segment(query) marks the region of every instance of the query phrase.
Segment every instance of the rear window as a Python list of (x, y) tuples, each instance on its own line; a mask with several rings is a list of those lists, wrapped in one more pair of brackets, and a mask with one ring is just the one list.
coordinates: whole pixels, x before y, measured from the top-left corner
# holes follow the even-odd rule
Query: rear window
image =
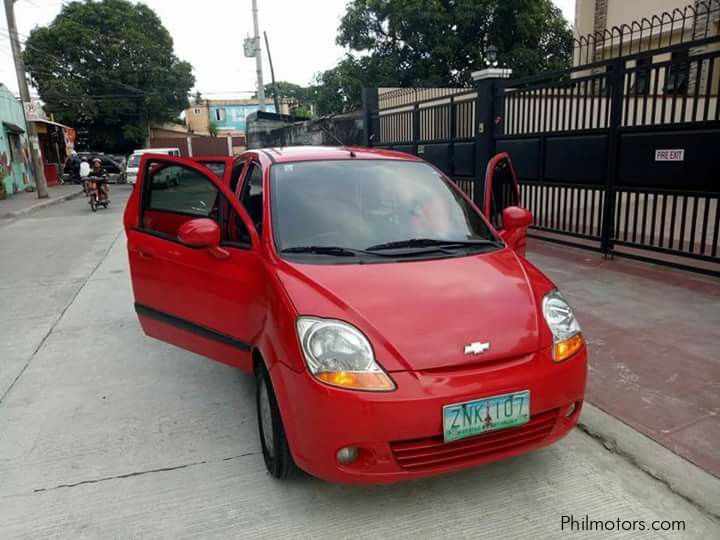
[(130, 168), (138, 168), (142, 156), (139, 154), (132, 154), (128, 160), (127, 166)]

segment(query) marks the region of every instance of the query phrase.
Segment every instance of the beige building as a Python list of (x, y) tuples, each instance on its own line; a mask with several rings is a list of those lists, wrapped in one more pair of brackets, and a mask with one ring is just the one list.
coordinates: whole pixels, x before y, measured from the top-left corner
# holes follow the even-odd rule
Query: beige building
[[(575, 65), (581, 65), (601, 60), (669, 46), (720, 35), (720, 0), (576, 0), (575, 29), (576, 44), (574, 58)], [(698, 54), (708, 49), (692, 51)]]
[(577, 36), (583, 36), (611, 29), (615, 26), (620, 27), (625, 24), (630, 24), (634, 21), (640, 21), (644, 18), (650, 19), (655, 15), (659, 15), (664, 12), (671, 13), (676, 9), (683, 9), (694, 1), (692, 0), (576, 0), (575, 29)]

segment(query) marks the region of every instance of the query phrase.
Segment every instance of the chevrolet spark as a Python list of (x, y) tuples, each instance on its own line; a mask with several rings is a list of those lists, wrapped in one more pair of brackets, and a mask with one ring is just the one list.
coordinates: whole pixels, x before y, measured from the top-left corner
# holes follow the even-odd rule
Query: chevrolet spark
[(455, 471), (529, 452), (559, 440), (576, 424), (584, 397), (587, 353), (580, 328), (570, 307), (549, 279), (523, 257), (531, 214), (521, 207), (516, 178), (508, 157), (500, 155), (489, 164), (478, 206), (436, 168), (418, 158), (398, 152), (356, 148), (298, 147), (249, 151), (236, 158), (186, 159), (162, 155), (145, 155), (124, 218), (136, 311), (145, 334), (254, 374), (260, 446), (269, 472), (278, 479), (289, 476), (297, 467), (324, 480), (347, 483), (384, 483)]

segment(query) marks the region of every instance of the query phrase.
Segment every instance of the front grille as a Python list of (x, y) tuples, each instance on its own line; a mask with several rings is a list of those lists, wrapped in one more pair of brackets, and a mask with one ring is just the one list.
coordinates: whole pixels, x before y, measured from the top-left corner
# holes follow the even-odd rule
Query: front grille
[(394, 456), (399, 465), (406, 470), (418, 471), (454, 465), (469, 462), (540, 442), (550, 433), (556, 421), (558, 414), (557, 410), (551, 410), (532, 417), (530, 421), (522, 426), (489, 433), (449, 443), (444, 443), (442, 435), (433, 437), (413, 440), (394, 442), (390, 444)]

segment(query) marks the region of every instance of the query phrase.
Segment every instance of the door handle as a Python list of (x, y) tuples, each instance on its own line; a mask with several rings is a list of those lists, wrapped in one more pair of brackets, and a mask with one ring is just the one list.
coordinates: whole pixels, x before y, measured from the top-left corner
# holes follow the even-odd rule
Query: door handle
[(145, 259), (151, 259), (155, 256), (152, 250), (144, 249), (140, 248), (138, 251), (140, 256), (141, 257)]
[(142, 258), (147, 259), (152, 259), (154, 255), (153, 251), (146, 248), (145, 249), (141, 248), (135, 248), (134, 247), (133, 252), (138, 255)]

